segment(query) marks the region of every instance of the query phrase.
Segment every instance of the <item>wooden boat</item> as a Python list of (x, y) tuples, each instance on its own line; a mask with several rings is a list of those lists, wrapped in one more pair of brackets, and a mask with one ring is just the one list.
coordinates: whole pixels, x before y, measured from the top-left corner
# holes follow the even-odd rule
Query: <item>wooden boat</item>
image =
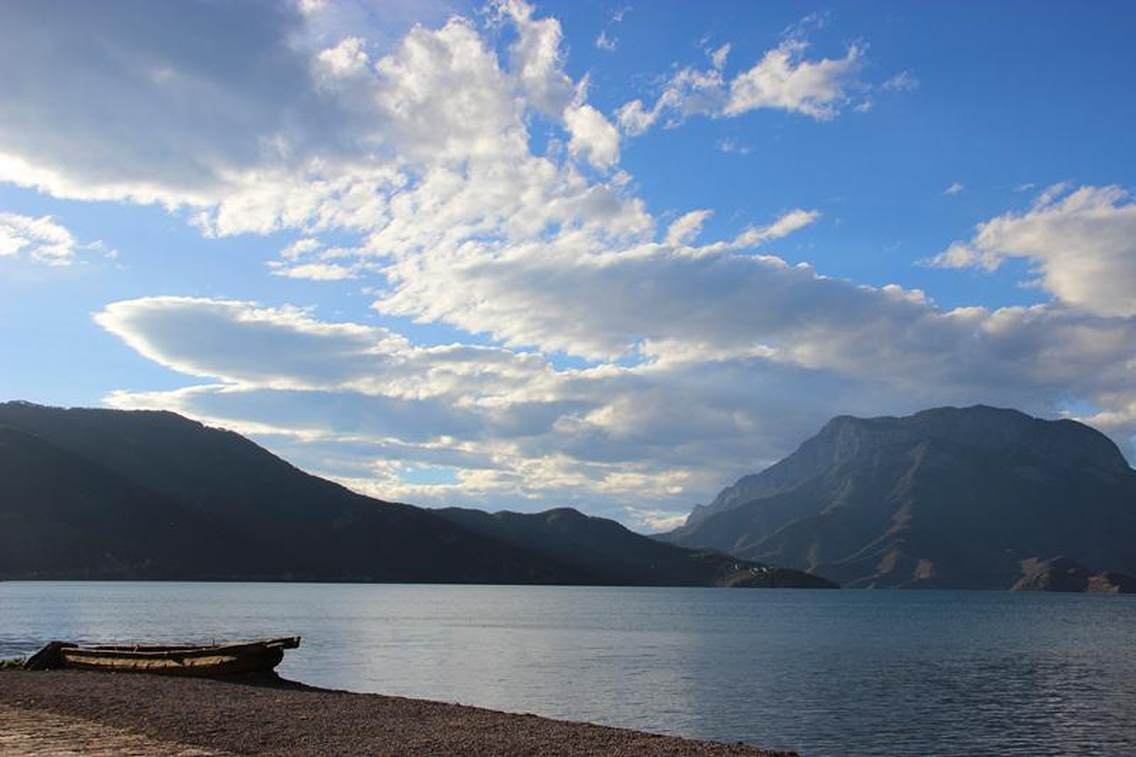
[(120, 672), (203, 677), (212, 677), (272, 671), (281, 661), (285, 650), (299, 647), (300, 637), (284, 637), (246, 642), (208, 645), (116, 645), (82, 646), (67, 642), (53, 641), (26, 661), (25, 668), (35, 670), (62, 668)]

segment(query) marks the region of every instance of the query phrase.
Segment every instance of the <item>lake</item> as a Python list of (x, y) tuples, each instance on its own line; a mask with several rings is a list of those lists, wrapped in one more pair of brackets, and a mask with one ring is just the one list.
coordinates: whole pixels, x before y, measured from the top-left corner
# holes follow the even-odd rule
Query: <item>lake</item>
[(978, 592), (939, 592), (301, 584), (0, 582), (0, 657), (29, 653), (54, 637), (89, 643), (128, 640), (204, 640), (300, 634), (304, 645), (288, 654), (279, 670), (283, 676), (318, 686), (412, 696), (695, 737), (796, 749), (805, 754), (1136, 754), (1136, 597)]

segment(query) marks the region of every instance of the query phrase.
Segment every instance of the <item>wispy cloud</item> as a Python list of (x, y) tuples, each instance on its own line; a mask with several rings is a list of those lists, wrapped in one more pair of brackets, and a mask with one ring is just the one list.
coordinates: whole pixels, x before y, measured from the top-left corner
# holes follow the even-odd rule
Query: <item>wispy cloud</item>
[(893, 91), (900, 92), (913, 91), (919, 88), (920, 84), (919, 80), (909, 71), (904, 70), (888, 79), (881, 84), (880, 88), (886, 91)]
[(37, 263), (59, 267), (73, 265), (82, 253), (92, 253), (105, 258), (116, 258), (116, 253), (100, 241), (85, 243), (78, 242), (70, 230), (59, 223), (51, 216), (34, 217), (8, 212), (0, 212), (0, 257), (22, 257)]
[(748, 145), (742, 144), (731, 138), (724, 138), (716, 141), (715, 146), (718, 151), (729, 154), (732, 153), (743, 155), (749, 154), (752, 150)]
[(595, 47), (606, 52), (613, 52), (617, 49), (619, 41), (614, 34), (614, 28), (623, 22), (624, 18), (630, 10), (630, 6), (624, 6), (617, 9), (610, 14), (608, 21), (605, 26), (601, 29), (595, 40)]

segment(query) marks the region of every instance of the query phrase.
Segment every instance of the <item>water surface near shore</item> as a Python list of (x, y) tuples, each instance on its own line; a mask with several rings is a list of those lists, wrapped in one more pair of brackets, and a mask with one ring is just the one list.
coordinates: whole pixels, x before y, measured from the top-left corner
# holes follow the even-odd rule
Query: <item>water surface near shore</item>
[(1136, 753), (1136, 597), (966, 592), (918, 592), (304, 584), (0, 582), (0, 657), (27, 653), (53, 637), (92, 643), (128, 640), (209, 640), (298, 633), (304, 636), (304, 646), (288, 654), (279, 672), (311, 685), (404, 695), (708, 739), (748, 742), (810, 754), (999, 754)]

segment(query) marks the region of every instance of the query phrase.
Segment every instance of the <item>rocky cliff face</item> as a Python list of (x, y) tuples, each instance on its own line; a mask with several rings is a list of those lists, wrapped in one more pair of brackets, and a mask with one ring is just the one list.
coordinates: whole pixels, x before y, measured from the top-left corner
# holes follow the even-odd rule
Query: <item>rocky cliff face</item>
[(1023, 561), (1023, 576), (1011, 589), (1015, 591), (1046, 591), (1069, 592), (1110, 593), (1136, 593), (1136, 576), (1109, 571), (1094, 574), (1086, 567), (1066, 557), (1062, 556), (1048, 560), (1038, 560), (1034, 559)]
[(904, 418), (835, 418), (792, 455), (759, 474), (744, 477), (690, 517), (684, 526), (664, 537), (676, 544), (720, 549), (744, 557), (812, 570), (850, 586), (1012, 588), (1023, 576), (1023, 561), (1068, 556), (1094, 573), (1110, 570), (1132, 573), (1136, 566), (1136, 475), (1111, 439), (1074, 421), (1043, 421), (1015, 411), (980, 406), (962, 409), (941, 407)]

